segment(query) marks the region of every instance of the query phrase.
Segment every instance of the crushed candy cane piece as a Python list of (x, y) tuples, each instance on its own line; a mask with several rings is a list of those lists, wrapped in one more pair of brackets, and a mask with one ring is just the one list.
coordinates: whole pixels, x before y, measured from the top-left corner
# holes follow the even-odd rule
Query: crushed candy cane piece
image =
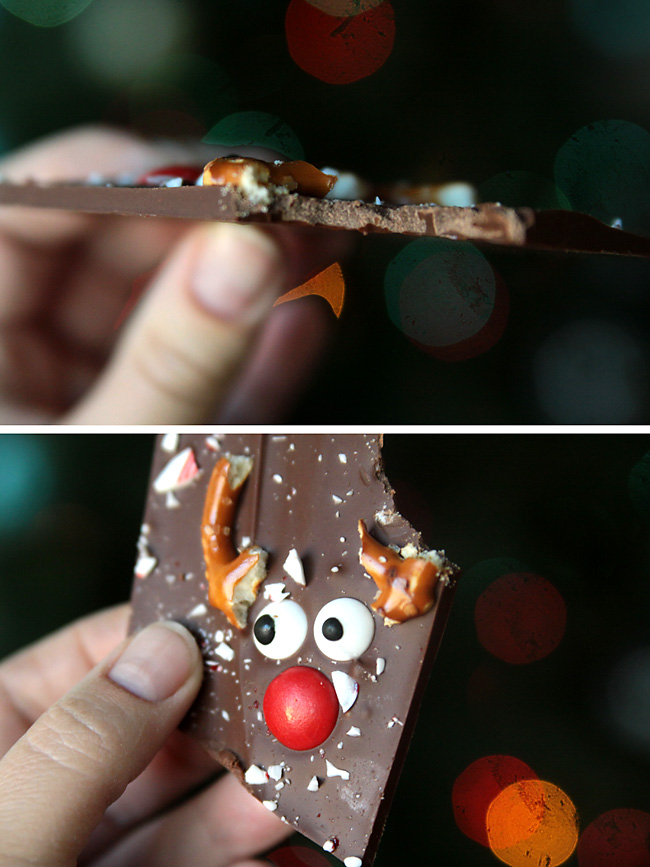
[(362, 859), (356, 856), (351, 856), (344, 859), (344, 867), (362, 867)]
[(235, 656), (235, 651), (229, 645), (222, 641), (215, 649), (215, 654), (227, 661), (232, 661)]
[(378, 657), (376, 661), (376, 677), (380, 676), (384, 671), (386, 667), (386, 660), (382, 657)]
[(244, 774), (245, 781), (250, 785), (262, 785), (269, 781), (269, 775), (265, 770), (256, 765), (251, 765)]
[(207, 608), (205, 604), (199, 603), (188, 613), (187, 617), (195, 617), (204, 616), (207, 612)]
[(155, 568), (157, 564), (157, 559), (150, 555), (142, 556), (138, 558), (135, 568), (135, 576), (140, 579), (143, 579), (149, 576)]
[(174, 509), (180, 507), (181, 504), (179, 500), (173, 492), (169, 491), (166, 495), (166, 499), (165, 504), (167, 509)]
[(153, 488), (158, 493), (165, 493), (183, 488), (192, 483), (199, 473), (199, 470), (192, 447), (187, 447), (168, 462), (153, 482)]
[(175, 453), (178, 448), (180, 438), (178, 433), (172, 432), (168, 432), (161, 438), (160, 445), (162, 450), (168, 453)]
[(349, 730), (345, 733), (349, 736), (354, 737), (360, 737), (361, 735), (361, 731), (359, 727), (355, 726), (351, 726)]
[(336, 670), (332, 672), (332, 680), (341, 709), (345, 713), (353, 706), (358, 696), (359, 688), (359, 683), (346, 673), (340, 670)]
[(310, 780), (307, 786), (308, 791), (313, 792), (318, 791), (320, 784), (318, 777), (315, 774)]
[(267, 770), (269, 777), (277, 781), (281, 779), (283, 772), (283, 767), (280, 763), (275, 765), (271, 765)]
[(340, 769), (335, 766), (326, 758), (327, 776), (329, 777), (333, 777), (337, 776), (342, 778), (344, 780), (349, 780), (350, 776), (349, 772), (343, 769)]
[(284, 561), (283, 568), (292, 579), (301, 586), (306, 586), (306, 582), (303, 565), (300, 557), (296, 549), (292, 548)]
[(263, 806), (267, 808), (269, 811), (273, 812), (277, 810), (278, 806), (277, 801), (269, 800), (263, 800), (262, 802)]
[(265, 585), (264, 587), (263, 594), (264, 598), (272, 602), (280, 602), (287, 598), (291, 595), (289, 591), (286, 590), (286, 586), (280, 582)]

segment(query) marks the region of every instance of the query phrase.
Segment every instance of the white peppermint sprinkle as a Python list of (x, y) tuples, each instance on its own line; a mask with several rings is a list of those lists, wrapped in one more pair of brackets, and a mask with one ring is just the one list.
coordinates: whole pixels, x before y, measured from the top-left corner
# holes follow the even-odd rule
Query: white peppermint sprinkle
[(339, 461), (343, 464), (347, 464), (347, 455), (341, 452), (338, 456)]
[(165, 434), (162, 438), (160, 444), (162, 450), (168, 453), (172, 454), (177, 451), (179, 442), (179, 434), (171, 432)]
[(214, 638), (217, 643), (223, 642), (224, 638), (224, 634), (223, 630), (220, 629), (215, 632), (215, 634)]
[(150, 555), (145, 556), (141, 556), (137, 561), (135, 569), (136, 578), (143, 579), (149, 576), (155, 568), (157, 564), (156, 558)]
[(275, 765), (271, 765), (267, 770), (269, 777), (277, 781), (281, 779), (283, 772), (283, 767), (280, 763)]
[(277, 810), (278, 806), (277, 802), (272, 800), (263, 800), (262, 802), (263, 806), (267, 808), (269, 811), (273, 812)]
[(322, 847), (324, 851), (330, 852), (330, 853), (334, 851), (336, 847), (334, 840), (330, 839), (326, 840)]
[(229, 645), (222, 641), (215, 649), (215, 654), (223, 659), (227, 661), (232, 661), (235, 656), (235, 651)]
[(165, 182), (164, 185), (165, 187), (170, 188), (181, 187), (183, 183), (183, 179), (180, 177), (175, 177)]
[(346, 673), (340, 670), (336, 670), (332, 672), (332, 680), (341, 708), (344, 713), (348, 711), (354, 704), (357, 698), (359, 690), (359, 683)]
[(376, 675), (379, 676), (383, 673), (386, 667), (386, 662), (385, 658), (378, 657), (376, 661)]
[(165, 504), (166, 508), (170, 509), (174, 509), (180, 507), (180, 503), (179, 499), (175, 496), (173, 492), (169, 491), (171, 492), (167, 492)]
[(216, 436), (207, 436), (205, 440), (205, 444), (207, 448), (211, 451), (218, 451), (220, 447), (220, 438)]
[(229, 720), (230, 722), (230, 715), (227, 710), (226, 711), (225, 709), (221, 711), (221, 714), (224, 720), (228, 722)]
[(300, 557), (296, 549), (292, 548), (289, 552), (284, 562), (283, 567), (289, 576), (297, 583), (302, 586), (306, 586), (306, 582), (305, 578), (303, 565)]
[(361, 731), (359, 727), (355, 726), (351, 726), (349, 730), (345, 733), (349, 736), (354, 737), (360, 737), (361, 735)]
[(344, 780), (349, 780), (350, 776), (349, 772), (343, 769), (340, 769), (335, 766), (326, 758), (327, 776), (332, 777), (338, 776)]
[(344, 867), (362, 867), (362, 862), (361, 858), (355, 856), (351, 856), (344, 859)]
[(241, 540), (241, 544), (242, 548), (246, 548), (250, 546), (252, 541), (250, 537), (251, 536), (243, 536)]
[(265, 585), (263, 593), (264, 598), (272, 602), (280, 602), (290, 596), (290, 593), (287, 591), (284, 583), (280, 582)]
[(315, 774), (310, 780), (307, 786), (308, 791), (313, 792), (318, 791), (320, 784), (318, 777)]
[(245, 781), (250, 785), (260, 785), (269, 781), (269, 775), (265, 770), (256, 765), (251, 765), (245, 773), (244, 776)]
[(272, 477), (275, 482), (279, 484), (283, 482), (283, 478), (280, 474), (276, 473), (272, 476)]
[(285, 785), (286, 784), (282, 781), (279, 781), (274, 787), (276, 791), (279, 791), (283, 789)]
[(207, 614), (207, 608), (205, 604), (200, 603), (188, 613), (187, 617), (198, 617)]
[(194, 453), (191, 447), (188, 447), (174, 456), (165, 466), (153, 482), (153, 488), (158, 493), (165, 493), (186, 487), (195, 479), (199, 471), (195, 459)]
[(342, 498), (335, 494), (332, 494), (332, 499), (335, 504), (340, 504), (343, 502)]

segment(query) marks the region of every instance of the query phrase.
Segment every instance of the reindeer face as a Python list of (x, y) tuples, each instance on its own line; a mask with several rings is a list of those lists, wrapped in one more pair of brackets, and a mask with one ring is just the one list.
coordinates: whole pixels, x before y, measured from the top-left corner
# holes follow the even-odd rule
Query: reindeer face
[[(303, 435), (288, 437), (224, 436), (218, 444), (195, 435), (176, 444), (176, 455), (189, 447), (196, 471), (175, 491), (155, 491), (156, 481), (175, 458), (158, 451), (153, 467), (154, 491), (148, 503), (141, 553), (156, 560), (155, 568), (134, 587), (134, 626), (169, 616), (188, 624), (202, 642), (206, 668), (205, 686), (187, 721), (187, 728), (243, 780), (257, 798), (300, 831), (351, 864), (368, 863), (377, 844), (400, 764), (396, 761), (415, 718), (411, 712), (438, 643), (451, 597), (453, 569), (439, 554), (429, 561), (418, 555), (419, 535), (394, 510), (390, 488), (381, 472), (378, 437)], [(249, 462), (244, 478), (225, 467), (235, 456)]]

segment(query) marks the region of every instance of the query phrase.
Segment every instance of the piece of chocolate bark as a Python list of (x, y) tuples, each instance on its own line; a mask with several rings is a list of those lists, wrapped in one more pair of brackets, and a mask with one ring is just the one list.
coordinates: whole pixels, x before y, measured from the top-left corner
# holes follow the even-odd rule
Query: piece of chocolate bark
[(181, 621), (198, 637), (205, 661), (205, 682), (184, 724), (271, 811), (350, 867), (369, 866), (375, 855), (425, 686), (446, 623), (458, 572), (441, 552), (424, 550), (419, 534), (395, 510), (392, 491), (381, 466), (381, 437), (356, 435), (166, 435), (157, 443), (133, 589), (133, 630), (160, 618)]

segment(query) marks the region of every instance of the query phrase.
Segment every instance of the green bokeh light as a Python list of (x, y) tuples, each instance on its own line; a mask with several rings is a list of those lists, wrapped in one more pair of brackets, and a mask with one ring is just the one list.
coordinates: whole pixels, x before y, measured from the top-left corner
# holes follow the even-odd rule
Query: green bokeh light
[(231, 114), (214, 125), (203, 139), (205, 143), (222, 145), (228, 147), (262, 147), (277, 151), (292, 160), (304, 159), (304, 150), (293, 130), (277, 116), (268, 113), (255, 111), (248, 111)]
[(408, 336), (427, 346), (451, 346), (476, 334), (488, 321), (493, 310), (496, 291), (494, 272), (481, 252), (473, 244), (439, 239), (419, 239), (406, 246), (390, 264), (385, 275), (385, 293), (388, 312), (393, 323)]
[(539, 209), (570, 209), (570, 202), (563, 193), (552, 181), (545, 177), (528, 171), (519, 170), (504, 172), (494, 176), (479, 186), (479, 200), (485, 202), (497, 202), (510, 207), (523, 207), (527, 206)]
[(40, 27), (56, 27), (69, 21), (81, 14), (94, 0), (0, 0), (3, 6), (12, 14), (30, 24)]
[(574, 24), (581, 34), (587, 38), (595, 47), (607, 54), (621, 57), (647, 55), (650, 38), (650, 3), (646, 0), (590, 0), (572, 0), (571, 11)]
[(3, 482), (0, 486), (0, 536), (7, 536), (27, 527), (43, 507), (50, 503), (54, 493), (55, 479), (44, 438), (20, 435), (5, 435), (0, 440), (0, 478)]
[(620, 218), (624, 230), (646, 234), (650, 233), (650, 133), (636, 124), (622, 120), (607, 120), (589, 124), (578, 130), (559, 150), (555, 162), (555, 181), (567, 196), (573, 209), (586, 212), (608, 224)]

